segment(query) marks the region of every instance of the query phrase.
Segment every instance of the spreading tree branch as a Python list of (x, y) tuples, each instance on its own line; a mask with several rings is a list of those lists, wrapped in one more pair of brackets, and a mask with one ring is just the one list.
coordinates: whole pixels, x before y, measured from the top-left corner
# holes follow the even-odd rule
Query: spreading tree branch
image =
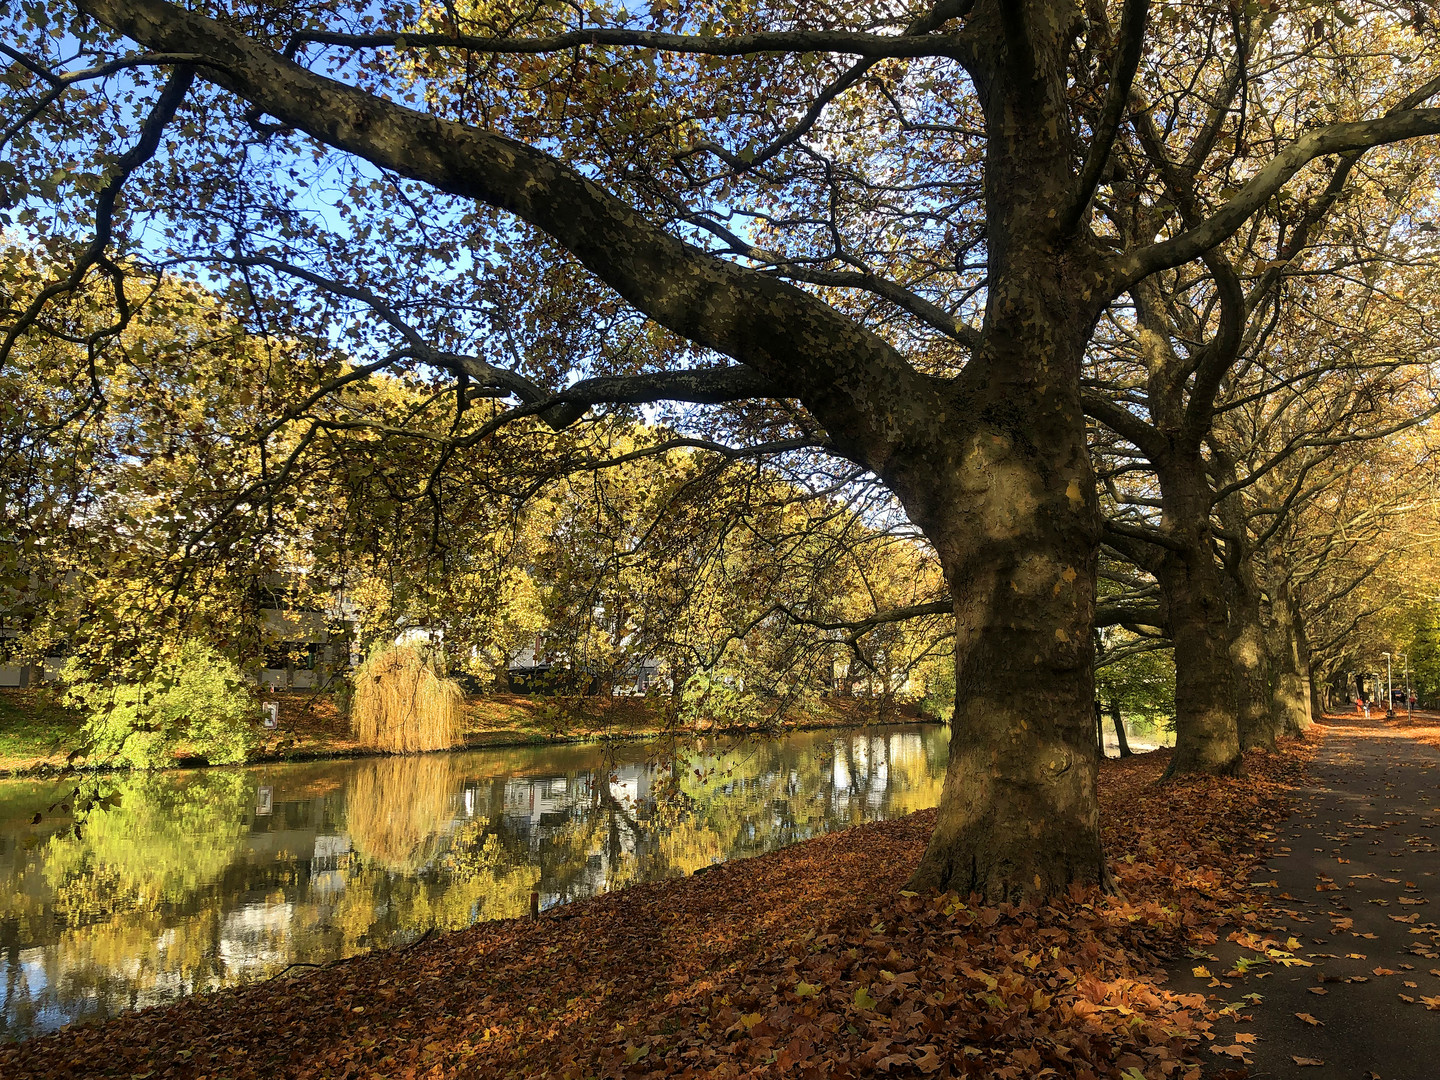
[[(90, 269), (103, 261), (112, 236), (114, 211), (124, 184), (131, 175), (154, 155), (159, 146), (163, 131), (173, 118), (194, 81), (195, 70), (184, 65), (172, 73), (142, 125), (137, 143), (124, 153), (110, 170), (96, 198), (94, 237), (68, 276), (45, 287), (7, 329), (0, 345), (0, 366), (4, 363), (15, 343), (35, 322), (51, 299), (77, 289)], [(115, 288), (117, 306), (123, 319), (128, 310), (122, 281), (117, 281)]]
[(1145, 277), (1196, 259), (1231, 236), (1303, 167), (1320, 156), (1350, 152), (1418, 137), (1440, 134), (1440, 109), (1411, 109), (1369, 120), (1333, 124), (1304, 133), (1262, 167), (1246, 185), (1210, 217), (1172, 238), (1116, 257), (1109, 265), (1110, 294), (1117, 295)]
[(1132, 86), (1142, 55), (1149, 9), (1149, 0), (1126, 0), (1120, 23), (1115, 61), (1110, 78), (1106, 96), (1092, 142), (1069, 205), (1059, 217), (1061, 235), (1069, 234), (1077, 227), (1092, 199), (1106, 167), (1128, 103)]
[(487, 131), (422, 113), (305, 69), (225, 25), (163, 0), (74, 0), (82, 11), (149, 48), (205, 54), (204, 76), (315, 139), (453, 195), (475, 199), (511, 213), (559, 240), (579, 261), (651, 319), (686, 338), (747, 365), (789, 396), (798, 397), (830, 431), (847, 433), (839, 451), (873, 468), (885, 464), (898, 438), (887, 402), (898, 384), (923, 399), (939, 392), (883, 339), (797, 287), (717, 257), (672, 236), (621, 199), (562, 162), (533, 147)]

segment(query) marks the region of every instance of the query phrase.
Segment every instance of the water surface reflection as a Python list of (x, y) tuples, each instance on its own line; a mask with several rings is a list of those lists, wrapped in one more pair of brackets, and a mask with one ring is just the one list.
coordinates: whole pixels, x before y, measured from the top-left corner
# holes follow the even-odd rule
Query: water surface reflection
[[(76, 783), (0, 782), (0, 1037), (11, 1038), (272, 974), (293, 962), (317, 963), (485, 919), (522, 915), (534, 890), (544, 908), (635, 882), (681, 875), (712, 863), (765, 851), (829, 830), (935, 805), (946, 759), (946, 732), (936, 727), (886, 726), (843, 732), (809, 732), (768, 741), (688, 740), (681, 744), (549, 747), (145, 775)], [(47, 809), (40, 824), (29, 824), (35, 811)]]

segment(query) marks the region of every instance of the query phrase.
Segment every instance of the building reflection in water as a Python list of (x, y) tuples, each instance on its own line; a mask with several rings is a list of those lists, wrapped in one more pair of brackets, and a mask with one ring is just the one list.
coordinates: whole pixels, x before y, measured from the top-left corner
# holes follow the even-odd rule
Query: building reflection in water
[[(526, 913), (533, 889), (544, 909), (636, 882), (687, 874), (704, 865), (770, 850), (819, 833), (936, 805), (946, 760), (946, 731), (938, 727), (909, 726), (798, 734), (768, 741), (692, 740), (619, 747), (565, 746), (156, 774), (58, 784), (22, 781), (0, 784), (0, 1037), (11, 1038), (270, 975), (293, 963), (319, 963), (442, 930)], [(30, 825), (34, 811), (53, 804), (39, 825)]]

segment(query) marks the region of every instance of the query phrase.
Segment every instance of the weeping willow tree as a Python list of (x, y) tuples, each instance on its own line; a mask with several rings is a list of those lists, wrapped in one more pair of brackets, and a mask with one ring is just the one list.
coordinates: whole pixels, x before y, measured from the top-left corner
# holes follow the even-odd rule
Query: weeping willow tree
[(434, 661), (416, 647), (396, 646), (376, 653), (357, 670), (351, 714), (352, 728), (359, 742), (366, 747), (394, 753), (408, 753), (447, 749), (459, 743), (463, 693), (458, 685), (441, 674)]
[(390, 871), (413, 874), (433, 860), (443, 846), (448, 824), (452, 817), (451, 798), (459, 783), (452, 759), (431, 757), (418, 759), (381, 759), (365, 763), (355, 774), (346, 794), (346, 828), (355, 850), (371, 862)]

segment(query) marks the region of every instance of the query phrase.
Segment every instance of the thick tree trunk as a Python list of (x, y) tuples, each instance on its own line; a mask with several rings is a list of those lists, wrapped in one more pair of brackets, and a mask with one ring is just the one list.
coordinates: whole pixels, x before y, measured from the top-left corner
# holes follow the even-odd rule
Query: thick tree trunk
[(1273, 747), (1281, 729), (1273, 722), (1270, 688), (1271, 663), (1268, 645), (1258, 603), (1250, 604), (1242, 601), (1232, 606), (1230, 654), (1235, 673), (1237, 693), (1237, 723), (1241, 750), (1257, 747)]
[(1055, 529), (1054, 494), (1063, 499), (1071, 484), (1062, 477), (1059, 491), (1045, 491), (1040, 476), (1002, 467), (993, 474), (1008, 479), (978, 496), (983, 506), (967, 517), (983, 530), (960, 560), (953, 540), (942, 551), (954, 598), (957, 622), (956, 703), (949, 762), (935, 831), (910, 886), (918, 890), (950, 890), (996, 903), (1052, 894), (1072, 882), (1098, 883), (1104, 877), (1096, 792), (1100, 754), (1096, 739), (1089, 626), (1094, 582), (1093, 546), (1081, 536)]
[(1298, 601), (1292, 593), (1290, 597), (1295, 639), (1297, 668), (1301, 680), (1308, 694), (1309, 700), (1309, 710), (1307, 719), (1301, 731), (1319, 719), (1325, 712), (1319, 698), (1319, 688), (1313, 674), (1310, 648), (1306, 631), (1306, 617)]
[(1276, 565), (1270, 582), (1272, 654), (1275, 662), (1271, 699), (1272, 721), (1281, 731), (1293, 735), (1302, 734), (1312, 723), (1308, 662), (1300, 635), (1299, 616), (1291, 595), (1289, 579), (1282, 565)]
[[(1078, 369), (1084, 338), (1078, 330), (1069, 338), (1017, 337), (1015, 352), (998, 358), (989, 381), (963, 390), (950, 415), (936, 420), (933, 449), (912, 456), (887, 477), (939, 554), (953, 598), (956, 616), (956, 700), (949, 761), (937, 826), (910, 887), (978, 895), (990, 902), (1049, 896), (1072, 882), (1098, 883), (1104, 878), (1096, 792), (1099, 757), (1095, 728), (1092, 637), (1098, 515), (1078, 396), (1056, 368)], [(1012, 302), (1063, 310), (1064, 298), (1017, 291)], [(979, 420), (957, 440), (951, 416)], [(1000, 408), (997, 393), (1012, 402), (1024, 394), (1028, 408)], [(1046, 277), (1038, 271), (1025, 280), (1027, 290)]]
[(986, 117), (987, 292), (984, 336), (936, 415), (918, 418), (908, 402), (895, 404), (906, 415), (911, 444), (878, 470), (937, 549), (956, 612), (956, 707), (950, 756), (935, 833), (912, 879), (912, 888), (977, 894), (989, 902), (1049, 897), (1074, 882), (1101, 883), (1105, 877), (1098, 818), (1092, 639), (1099, 515), (1080, 399), (1081, 360), (1102, 305), (1101, 254), (1088, 230), (1066, 240), (1056, 236), (1057, 210), (1074, 196), (1073, 130), (1050, 120), (1066, 102), (1066, 59), (1077, 9), (1058, 0), (1028, 4), (1022, 16), (1000, 4), (976, 6), (965, 29), (977, 42), (972, 73)]
[[(1254, 575), (1250, 553), (1244, 550), (1235, 557), (1224, 576), (1229, 600), (1229, 625), (1230, 655), (1235, 674), (1237, 698), (1237, 727), (1242, 750), (1258, 747), (1273, 747), (1282, 729), (1274, 723), (1271, 701), (1272, 660), (1262, 612), (1260, 591)], [(1243, 530), (1243, 522), (1231, 526), (1232, 530)]]
[(1119, 757), (1124, 758), (1131, 756), (1133, 752), (1129, 746), (1123, 720), (1121, 708), (1118, 698), (1111, 697), (1109, 708), (1118, 743)]
[[(1270, 700), (1271, 658), (1263, 619), (1261, 590), (1255, 574), (1255, 553), (1250, 544), (1245, 504), (1237, 490), (1222, 500), (1217, 507), (1222, 522), (1229, 535), (1222, 571), (1229, 614), (1229, 652), (1235, 676), (1237, 703), (1237, 728), (1242, 751), (1255, 747), (1273, 747), (1280, 730), (1273, 724)], [(1239, 477), (1233, 460), (1221, 450), (1215, 450), (1213, 459), (1219, 472), (1219, 484), (1228, 485)]]
[(1210, 523), (1211, 498), (1198, 452), (1181, 461), (1173, 459), (1159, 468), (1165, 529), (1173, 545), (1165, 549), (1157, 575), (1169, 617), (1176, 664), (1176, 746), (1166, 776), (1197, 773), (1233, 774), (1239, 769), (1241, 749), (1237, 727), (1235, 674), (1230, 655), (1228, 616), (1223, 579), (1214, 553)]

